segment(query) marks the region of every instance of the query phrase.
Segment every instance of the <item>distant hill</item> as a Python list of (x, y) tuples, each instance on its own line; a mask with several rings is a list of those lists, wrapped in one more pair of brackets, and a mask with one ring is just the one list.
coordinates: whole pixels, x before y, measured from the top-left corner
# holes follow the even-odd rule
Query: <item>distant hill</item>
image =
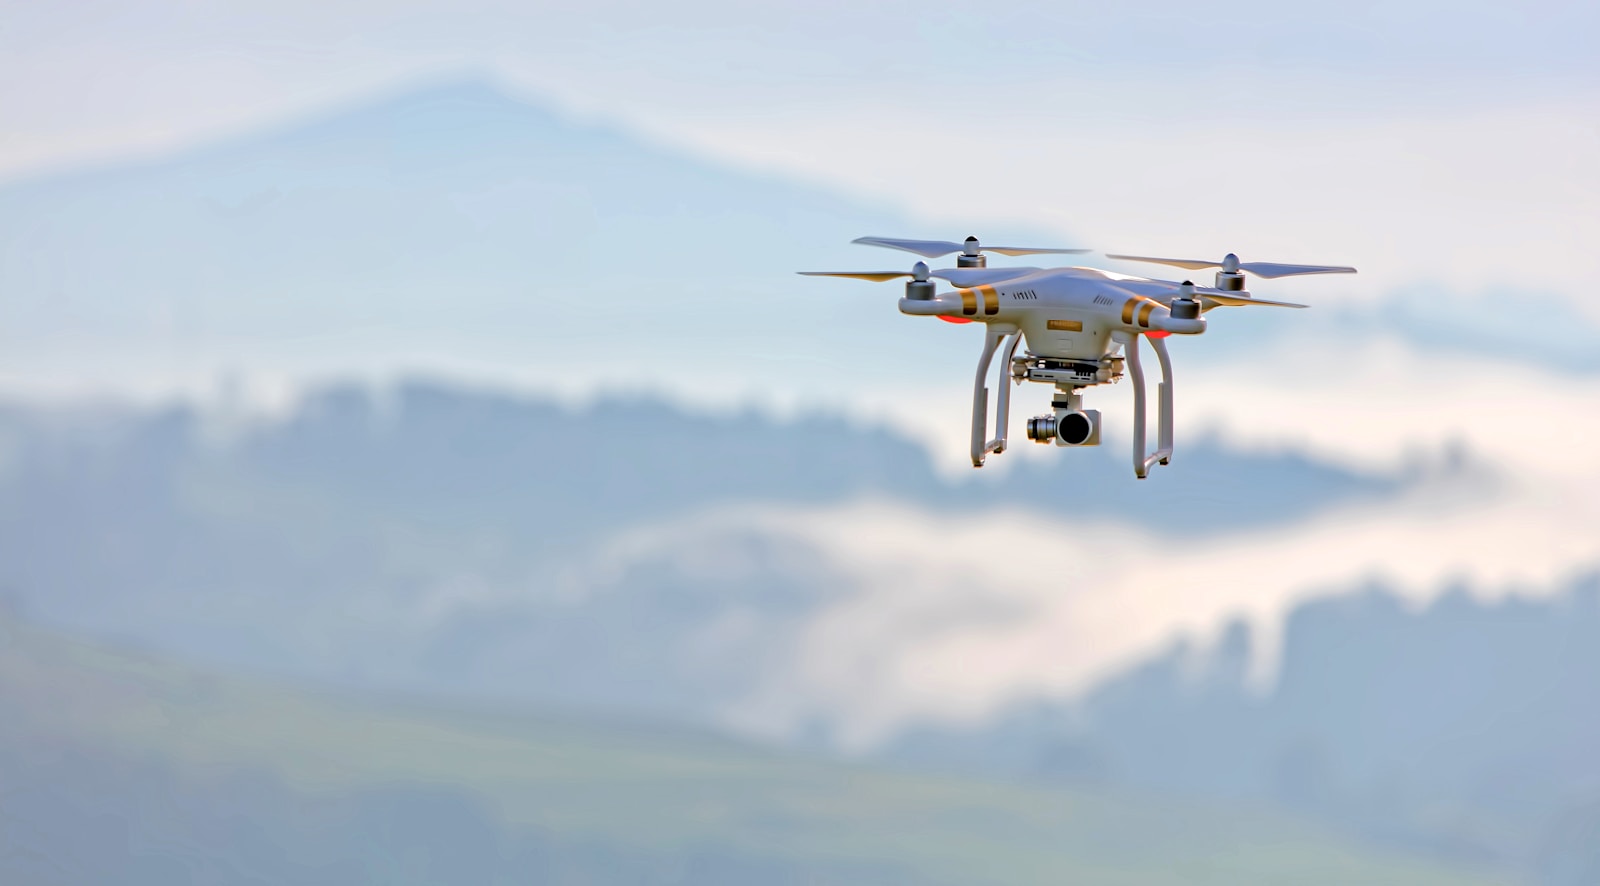
[[(1134, 481), (1116, 453), (1089, 450), (958, 483), (935, 474), (922, 447), (891, 433), (822, 416), (779, 421), (756, 414), (694, 414), (645, 399), (568, 408), (541, 400), (416, 382), (379, 395), (354, 386), (323, 389), (284, 421), (228, 430), (215, 414), (189, 409), (0, 409), (0, 585), (40, 620), (236, 666), (345, 682), (513, 697), (703, 719), (764, 679), (758, 656), (781, 650), (804, 617), (851, 588), (816, 551), (759, 537), (722, 539), (704, 554), (728, 559), (722, 580), (685, 574), (682, 564), (607, 553), (630, 530), (736, 503), (795, 506), (878, 498), (922, 506), (933, 515), (997, 506), (1043, 511), (1092, 505), (1099, 518), (1162, 529), (1222, 524), (1233, 532), (1400, 490), (1392, 478), (1356, 475), (1295, 456), (1239, 453), (1195, 440), (1159, 483)], [(704, 661), (704, 643), (733, 620), (752, 638), (737, 670)], [(649, 440), (613, 432), (618, 414), (650, 428)]]
[(8, 883), (142, 884), (499, 883), (667, 884), (770, 883), (995, 883), (1228, 884), (1247, 882), (1440, 884), (1486, 882), (1457, 869), (1359, 845), (1279, 815), (1237, 807), (1159, 801), (1102, 791), (1056, 791), (874, 771), (761, 752), (709, 736), (632, 726), (387, 704), (240, 681), (60, 638), (0, 616), (0, 791), (0, 879)]
[[(404, 92), (154, 161), (111, 166), (0, 186), (0, 348), (10, 382), (118, 386), (126, 382), (174, 384), (236, 370), (302, 377), (469, 367), (483, 373), (647, 387), (669, 370), (680, 385), (739, 376), (741, 391), (776, 382), (803, 392), (814, 377), (836, 384), (913, 364), (969, 366), (979, 350), (974, 339), (939, 323), (907, 336), (892, 287), (859, 288), (797, 278), (795, 270), (841, 263), (910, 267), (892, 254), (847, 244), (855, 235), (911, 231), (903, 217), (812, 188), (717, 165), (616, 132), (573, 121), (479, 81), (461, 80)], [(849, 366), (828, 358), (852, 352)]]
[(926, 730), (906, 738), (888, 756), (927, 765), (1078, 783), (1114, 784), (1198, 796), (1270, 800), (1386, 839), (1461, 857), (1480, 857), (1520, 865), (1548, 884), (1600, 883), (1600, 878), (1600, 666), (1600, 576), (1591, 575), (1553, 599), (1482, 603), (1456, 591), (1417, 611), (1381, 590), (1302, 604), (1286, 620), (1278, 681), (1263, 694), (1247, 683), (1252, 635), (1236, 624), (1214, 649), (1180, 645), (1106, 681), (1076, 704), (1025, 704), (972, 732)]

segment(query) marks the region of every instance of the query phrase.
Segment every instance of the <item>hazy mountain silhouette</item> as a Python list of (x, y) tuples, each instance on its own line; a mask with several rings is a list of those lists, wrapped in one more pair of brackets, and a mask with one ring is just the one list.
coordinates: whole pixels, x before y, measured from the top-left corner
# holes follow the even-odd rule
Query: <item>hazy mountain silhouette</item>
[(1512, 599), (1486, 604), (1456, 590), (1419, 611), (1380, 590), (1301, 604), (1286, 621), (1278, 680), (1263, 694), (1247, 684), (1252, 635), (1239, 623), (1212, 649), (1197, 649), (1184, 643), (1104, 682), (1077, 704), (1025, 704), (972, 733), (926, 730), (904, 739), (890, 755), (926, 763), (1072, 781), (1112, 783), (1199, 795), (1262, 799), (1317, 813), (1369, 834), (1449, 853), (1519, 864), (1552, 883), (1592, 883), (1600, 874), (1600, 759), (1593, 750), (1600, 745), (1600, 576), (1588, 576), (1554, 599)]
[[(747, 391), (773, 384), (803, 391), (814, 377), (835, 393), (859, 377), (915, 378), (918, 368), (971, 367), (979, 346), (971, 331), (924, 323), (913, 335), (894, 307), (897, 288), (796, 278), (800, 268), (903, 268), (911, 257), (847, 244), (861, 233), (964, 237), (971, 230), (926, 231), (895, 212), (809, 186), (721, 165), (619, 131), (589, 126), (470, 78), (407, 91), (171, 156), (0, 185), (0, 348), (18, 379), (94, 385), (176, 383), (231, 369), (310, 377), (446, 366), (512, 371), (547, 379), (597, 378), (616, 386), (652, 386), (665, 367), (682, 388), (736, 376)], [(1230, 313), (1180, 363), (1253, 347), (1288, 324), (1333, 322), (1343, 334), (1367, 328), (1374, 318), (1330, 304), (1328, 314)], [(1038, 239), (1039, 232), (993, 225), (979, 232), (987, 238)], [(1432, 322), (1385, 327), (1398, 335), (1434, 335)], [(1461, 328), (1461, 341), (1492, 341), (1505, 332)]]
[[(170, 157), (0, 186), (0, 344), (14, 373), (111, 384), (127, 377), (190, 378), (233, 368), (295, 374), (393, 370), (462, 362), (648, 386), (663, 367), (698, 378), (738, 373), (768, 381), (801, 374), (879, 372), (958, 353), (963, 367), (975, 360), (978, 342), (940, 324), (908, 337), (891, 287), (856, 288), (798, 278), (793, 271), (831, 263), (910, 264), (847, 242), (860, 234), (909, 230), (903, 218), (823, 191), (717, 165), (620, 133), (575, 122), (471, 79), (418, 89)], [(844, 368), (817, 357), (821, 340), (827, 354), (853, 352), (860, 358)]]

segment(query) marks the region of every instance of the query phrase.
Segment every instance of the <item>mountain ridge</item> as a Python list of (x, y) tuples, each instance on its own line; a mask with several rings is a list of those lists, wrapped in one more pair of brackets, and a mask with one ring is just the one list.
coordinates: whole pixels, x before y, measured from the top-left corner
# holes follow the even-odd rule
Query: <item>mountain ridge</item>
[[(1116, 454), (1084, 449), (1054, 461), (958, 482), (937, 474), (922, 446), (887, 430), (829, 417), (693, 412), (642, 399), (577, 406), (438, 383), (416, 383), (381, 394), (358, 384), (323, 388), (289, 416), (219, 435), (208, 430), (205, 410), (188, 407), (84, 414), (68, 422), (52, 410), (0, 409), (0, 579), (37, 619), (99, 636), (122, 636), (201, 660), (371, 686), (409, 686), (709, 716), (764, 677), (757, 661), (790, 647), (808, 616), (855, 587), (830, 560), (804, 540), (751, 532), (617, 552), (632, 530), (689, 522), (710, 510), (741, 506), (808, 507), (882, 498), (937, 515), (1000, 508), (1052, 513), (1053, 500), (1038, 490), (1071, 489), (1075, 500), (1095, 500), (1099, 519), (1166, 532), (1225, 525), (1230, 533), (1403, 493), (1406, 478), (1355, 474), (1294, 455), (1236, 454), (1219, 445), (1195, 443), (1159, 486), (1127, 477)], [(708, 668), (705, 648), (749, 633), (744, 669)], [(563, 662), (585, 662), (579, 677), (557, 678)]]

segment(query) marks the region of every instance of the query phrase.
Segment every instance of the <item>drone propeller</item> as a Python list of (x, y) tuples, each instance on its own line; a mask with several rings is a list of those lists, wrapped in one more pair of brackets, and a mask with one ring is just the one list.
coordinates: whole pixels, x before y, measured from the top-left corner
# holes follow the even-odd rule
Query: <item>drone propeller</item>
[[(1240, 272), (1249, 272), (1269, 280), (1279, 277), (1305, 277), (1311, 273), (1355, 273), (1354, 267), (1326, 264), (1283, 264), (1279, 262), (1241, 262), (1234, 253), (1225, 254), (1220, 262), (1202, 261), (1195, 259), (1160, 259), (1148, 256), (1116, 256), (1107, 252), (1106, 258), (1134, 262), (1151, 262), (1155, 264), (1168, 264), (1193, 270), (1215, 267), (1220, 270), (1219, 276), (1235, 277)], [(1218, 286), (1219, 289), (1229, 289), (1233, 286)]]
[(912, 270), (905, 272), (845, 272), (823, 271), (801, 271), (796, 273), (808, 276), (841, 277), (876, 282), (884, 282), (903, 277), (910, 277), (914, 282), (925, 283), (932, 276), (944, 277), (946, 273), (939, 271), (931, 271), (926, 263), (919, 261), (913, 265)]
[(1189, 319), (1218, 306), (1269, 306), (1295, 308), (1306, 308), (1308, 305), (1224, 294), (1213, 291), (1201, 293), (1191, 281), (1186, 280), (1177, 285), (1169, 307), (1174, 317)]
[(935, 285), (930, 281), (930, 277), (948, 278), (950, 271), (931, 271), (926, 263), (918, 260), (909, 272), (850, 272), (802, 271), (797, 273), (808, 276), (838, 277), (864, 280), (872, 282), (883, 282), (903, 277), (911, 277), (906, 286), (906, 297), (918, 300), (928, 300), (935, 297)]
[(1272, 306), (1294, 308), (1307, 308), (1307, 305), (1262, 299), (1237, 297), (1213, 293), (1202, 293), (1198, 295), (1203, 304), (1209, 306), (1245, 306), (1249, 305), (1262, 306)]
[(1034, 267), (972, 268), (952, 268), (929, 270), (926, 264), (920, 261), (908, 272), (872, 271), (802, 271), (797, 273), (809, 276), (836, 277), (881, 282), (909, 276), (914, 283), (926, 283), (931, 278), (938, 278), (949, 282), (958, 287), (968, 287), (994, 284), (1039, 273), (1041, 269)]
[(1081, 254), (1091, 251), (1086, 249), (1074, 249), (995, 246), (982, 246), (976, 237), (970, 235), (964, 242), (899, 239), (895, 238), (863, 237), (855, 239), (852, 243), (903, 250), (930, 258), (935, 258), (954, 253), (961, 253), (957, 263), (961, 267), (986, 267), (983, 253), (992, 252), (1012, 256), (1035, 254)]
[(912, 272), (835, 272), (813, 271), (800, 271), (799, 274), (809, 276), (851, 278), (873, 282), (883, 282), (902, 277), (916, 277)]

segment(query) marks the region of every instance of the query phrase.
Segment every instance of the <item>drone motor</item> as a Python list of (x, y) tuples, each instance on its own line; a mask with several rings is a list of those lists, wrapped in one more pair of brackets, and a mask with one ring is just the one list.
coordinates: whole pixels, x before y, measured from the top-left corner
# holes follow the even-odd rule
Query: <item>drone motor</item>
[[(1202, 314), (1201, 306), (1195, 297), (1195, 288), (1192, 282), (1187, 280), (1180, 284), (1178, 294), (1169, 305), (1170, 315), (1173, 319), (1190, 320), (1198, 318)], [(1221, 285), (1222, 273), (1218, 272), (1219, 289), (1226, 288)], [(1242, 290), (1242, 283), (1238, 286), (1235, 290)], [(1242, 275), (1238, 277), (1242, 281)]]
[(925, 301), (934, 300), (936, 293), (936, 285), (929, 279), (930, 269), (926, 263), (919, 261), (914, 264), (911, 275), (912, 279), (905, 284), (905, 297), (912, 300)]
[(1215, 288), (1224, 291), (1243, 291), (1245, 287), (1245, 277), (1239, 266), (1239, 260), (1236, 254), (1228, 253), (1223, 259), (1218, 270), (1215, 275)]
[(957, 268), (987, 268), (987, 258), (980, 249), (980, 244), (976, 236), (970, 236), (964, 241), (962, 251), (957, 257)]

